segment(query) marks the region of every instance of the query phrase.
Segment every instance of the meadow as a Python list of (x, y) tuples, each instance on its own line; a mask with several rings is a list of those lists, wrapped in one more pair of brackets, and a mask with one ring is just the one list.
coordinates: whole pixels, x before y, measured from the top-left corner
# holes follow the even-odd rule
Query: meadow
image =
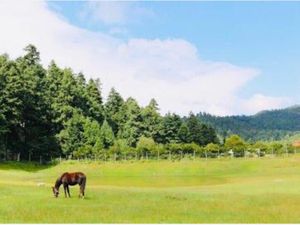
[[(300, 223), (300, 154), (287, 157), (267, 158), (204, 159), (173, 161), (123, 161), (119, 162), (67, 161), (51, 166), (42, 166), (33, 164), (9, 162), (0, 164), (0, 223)], [(54, 198), (51, 189), (57, 177), (65, 171), (83, 171), (87, 176), (86, 199), (78, 199), (79, 187), (75, 186), (70, 188), (72, 198), (65, 198), (61, 186), (59, 199)], [(46, 185), (37, 185), (44, 182)]]

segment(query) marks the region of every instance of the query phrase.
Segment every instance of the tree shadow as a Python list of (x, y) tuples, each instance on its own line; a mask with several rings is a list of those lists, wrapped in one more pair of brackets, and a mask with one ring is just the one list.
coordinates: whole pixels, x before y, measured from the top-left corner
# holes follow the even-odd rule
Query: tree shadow
[(0, 170), (22, 170), (28, 172), (39, 172), (37, 171), (48, 169), (57, 165), (60, 162), (50, 162), (45, 164), (41, 164), (37, 162), (26, 162), (6, 161), (0, 161)]

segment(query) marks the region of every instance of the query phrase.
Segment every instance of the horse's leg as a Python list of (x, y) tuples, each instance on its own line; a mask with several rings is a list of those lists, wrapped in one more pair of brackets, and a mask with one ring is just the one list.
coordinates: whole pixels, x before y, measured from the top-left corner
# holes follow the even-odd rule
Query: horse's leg
[(82, 194), (82, 190), (81, 186), (82, 184), (80, 182), (79, 187), (80, 187), (79, 192), (79, 196), (77, 197), (81, 198)]
[(81, 184), (81, 188), (80, 186), (81, 192), (81, 196), (84, 200), (84, 184)]
[(79, 198), (83, 197), (83, 180), (81, 179), (78, 184), (79, 184), (80, 187), (79, 192)]
[(81, 192), (83, 200), (84, 198), (85, 192), (86, 178), (84, 177), (80, 186), (81, 188)]
[(67, 192), (66, 194), (67, 186), (65, 183), (63, 186), (64, 189), (65, 197), (67, 197)]
[(67, 191), (70, 198), (71, 196), (70, 195), (69, 186), (67, 184)]

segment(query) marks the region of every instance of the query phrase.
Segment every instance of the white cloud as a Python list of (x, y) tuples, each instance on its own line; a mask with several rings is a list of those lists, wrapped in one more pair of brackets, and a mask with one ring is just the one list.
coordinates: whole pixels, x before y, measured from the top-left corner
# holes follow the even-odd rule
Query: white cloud
[(270, 109), (277, 109), (283, 106), (287, 106), (286, 105), (292, 104), (292, 102), (289, 98), (283, 97), (275, 97), (265, 96), (262, 94), (256, 94), (249, 99), (248, 99), (242, 102), (243, 105), (242, 106), (247, 112), (253, 114), (260, 111)]
[[(191, 43), (181, 39), (152, 40), (140, 39), (132, 39), (127, 42), (107, 34), (88, 31), (69, 24), (61, 17), (48, 9), (46, 3), (37, 1), (25, 2), (2, 2), (0, 4), (0, 25), (1, 29), (0, 42), (0, 53), (8, 52), (13, 58), (22, 54), (22, 49), (29, 43), (35, 44), (40, 51), (43, 64), (47, 66), (52, 58), (61, 66), (67, 66), (72, 68), (77, 72), (82, 71), (91, 78), (100, 77), (103, 84), (103, 91), (105, 96), (113, 85), (125, 97), (132, 96), (144, 105), (148, 103), (152, 97), (156, 98), (163, 113), (170, 111), (184, 115), (191, 111), (197, 112), (204, 111), (220, 115), (226, 115), (236, 113), (243, 113), (248, 114), (264, 108), (284, 106), (289, 99), (256, 95), (249, 99), (240, 99), (238, 93), (250, 80), (259, 75), (259, 71), (251, 68), (244, 68), (223, 62), (206, 61), (200, 58), (197, 48)], [(121, 21), (122, 16), (116, 17), (110, 21)]]
[(127, 16), (126, 12), (128, 7), (126, 3), (125, 4), (121, 2), (98, 2), (92, 1), (87, 5), (86, 12), (86, 17), (90, 15), (93, 20), (96, 21), (105, 22), (103, 23), (110, 24), (123, 23), (127, 20)]
[(128, 22), (136, 21), (140, 20), (140, 16), (147, 17), (151, 17), (155, 14), (150, 10), (139, 6), (138, 2), (112, 1), (89, 1), (85, 6), (80, 16), (84, 19), (89, 20), (95, 23), (99, 22), (103, 23), (107, 25), (122, 25)]

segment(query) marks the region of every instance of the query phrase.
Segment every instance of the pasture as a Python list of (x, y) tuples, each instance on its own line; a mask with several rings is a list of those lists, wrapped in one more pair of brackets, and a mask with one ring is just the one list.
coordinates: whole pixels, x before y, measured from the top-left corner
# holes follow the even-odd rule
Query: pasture
[[(16, 163), (0, 163), (0, 223), (300, 223), (300, 155), (295, 155), (288, 157), (241, 159), (223, 159), (168, 161), (96, 162), (86, 162), (68, 161), (52, 166), (40, 166), (32, 164)], [(70, 188), (72, 198), (65, 198), (61, 186), (59, 199), (54, 198), (51, 189), (57, 177), (65, 171), (82, 171), (87, 175), (86, 198), (83, 200), (78, 198), (79, 186)]]

